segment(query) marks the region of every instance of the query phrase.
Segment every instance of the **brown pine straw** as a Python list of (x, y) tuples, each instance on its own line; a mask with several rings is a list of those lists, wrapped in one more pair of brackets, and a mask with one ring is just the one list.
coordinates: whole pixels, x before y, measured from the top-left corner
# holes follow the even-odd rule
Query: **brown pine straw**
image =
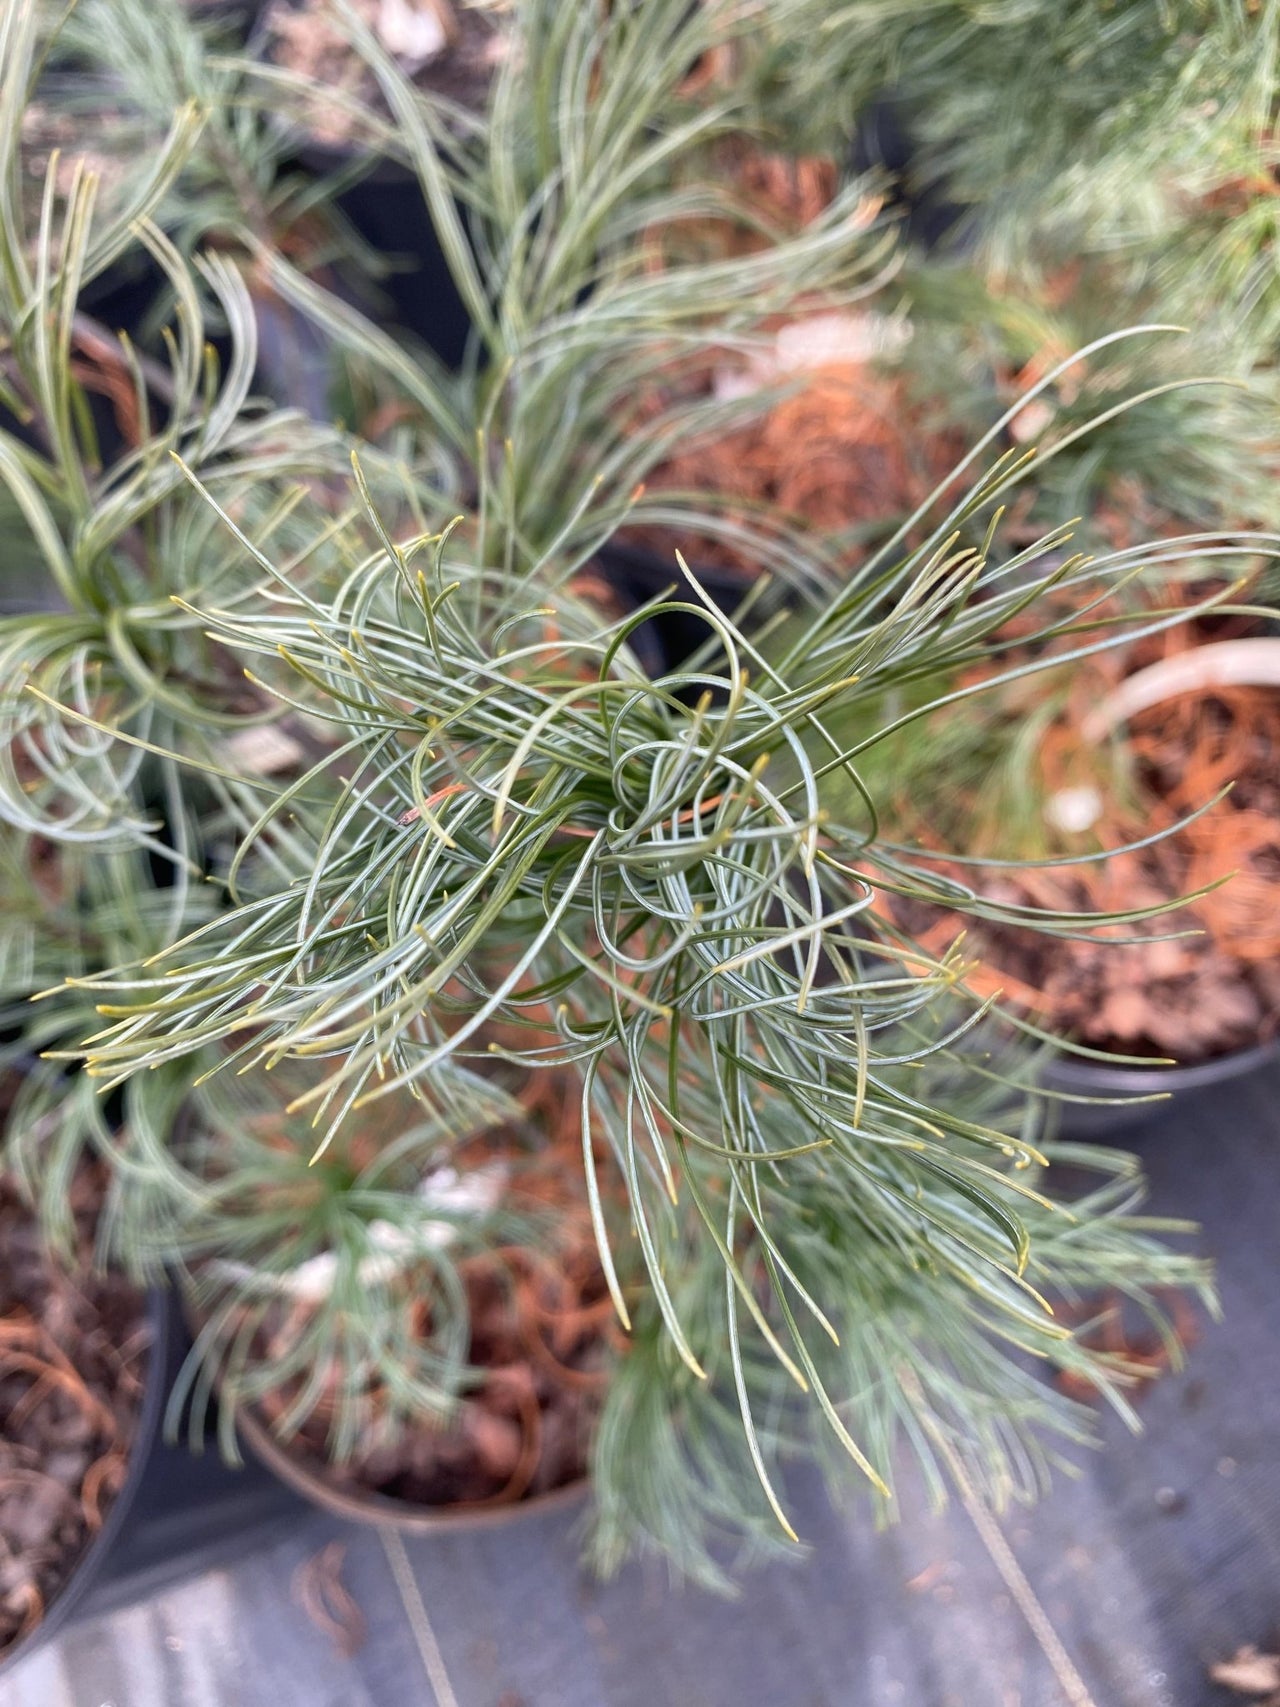
[[(20, 1308), (0, 1322), (0, 1377), (17, 1371), (32, 1376), (32, 1384), (7, 1413), (6, 1429), (17, 1432), (35, 1409), (57, 1392), (71, 1401), (82, 1412), (96, 1433), (108, 1444), (101, 1457), (88, 1467), (81, 1488), (81, 1510), (88, 1529), (95, 1532), (102, 1522), (101, 1495), (105, 1482), (116, 1493), (127, 1460), (119, 1434), (119, 1424), (111, 1409), (93, 1395), (68, 1358), (43, 1327)], [(0, 1479), (21, 1475), (37, 1475), (38, 1471), (0, 1471)]]
[(748, 218), (735, 220), (729, 217), (665, 220), (648, 228), (643, 241), (646, 268), (652, 272), (663, 271), (675, 256), (687, 257), (691, 252), (712, 254), (721, 259), (757, 253), (768, 246), (769, 239), (757, 224), (782, 235), (797, 235), (829, 208), (838, 188), (839, 168), (832, 156), (792, 156), (764, 151), (743, 137), (725, 138), (717, 148), (710, 173), (717, 185), (730, 191)]
[(838, 183), (838, 169), (834, 158), (819, 155), (793, 156), (767, 152), (738, 141), (732, 171), (735, 187), (754, 210), (765, 215), (783, 229), (797, 233), (816, 220), (834, 200)]
[(336, 1540), (328, 1543), (316, 1554), (298, 1565), (294, 1573), (291, 1586), (294, 1597), (311, 1621), (330, 1638), (339, 1656), (345, 1659), (351, 1659), (363, 1645), (367, 1631), (366, 1621), (359, 1605), (342, 1581), (341, 1573), (347, 1550), (346, 1542)]
[[(1280, 694), (1273, 689), (1232, 686), (1172, 698), (1135, 715), (1119, 739), (1133, 777), (1132, 791), (1117, 790), (1107, 747), (1087, 742), (1080, 729), (1090, 712), (1125, 675), (1201, 643), (1249, 630), (1251, 618), (1227, 616), (1176, 628), (1076, 666), (1065, 711), (1047, 730), (1037, 754), (1036, 797), (1048, 801), (1064, 787), (1098, 787), (1104, 806), (1102, 818), (1071, 850), (1112, 849), (1173, 826), (1232, 784), (1232, 792), (1202, 816), (1151, 847), (1091, 864), (992, 874), (978, 884), (1005, 900), (1076, 911), (1110, 912), (1172, 902), (1209, 884), (1221, 884), (1207, 895), (1144, 924), (1102, 929), (1094, 942), (1050, 942), (1027, 931), (976, 924), (967, 942), (977, 959), (965, 981), (979, 997), (999, 996), (1059, 1031), (1096, 1045), (1194, 1060), (1271, 1036), (1280, 1024)], [(938, 955), (955, 939), (961, 922), (937, 911), (916, 934), (923, 947)], [(1118, 947), (1105, 939), (1191, 930), (1200, 934), (1181, 941)], [(1160, 606), (1196, 602), (1197, 592), (1172, 590), (1153, 599)], [(1006, 853), (985, 819), (978, 846)]]
[[(1200, 1337), (1200, 1322), (1186, 1294), (1166, 1287), (1156, 1293), (1159, 1304), (1167, 1311), (1173, 1340), (1146, 1329), (1132, 1329), (1126, 1321), (1124, 1296), (1112, 1288), (1095, 1297), (1071, 1301), (1055, 1300), (1055, 1317), (1065, 1325), (1080, 1329), (1076, 1336), (1079, 1343), (1105, 1354), (1112, 1368), (1129, 1375), (1159, 1375), (1177, 1366), (1180, 1351), (1192, 1349)], [(1082, 1404), (1094, 1402), (1100, 1395), (1099, 1385), (1082, 1371), (1059, 1369), (1054, 1376), (1054, 1386)], [(1149, 1382), (1136, 1389), (1138, 1395), (1151, 1390)]]
[[(363, 1446), (351, 1463), (334, 1467), (341, 1483), (376, 1489), (402, 1474), (420, 1482), (425, 1473), (417, 1451), (437, 1435), (449, 1455), (446, 1478), (484, 1483), (503, 1476), (492, 1492), (450, 1493), (447, 1510), (482, 1510), (516, 1502), (535, 1489), (544, 1454), (545, 1407), (561, 1438), (555, 1465), (562, 1466), (567, 1411), (556, 1393), (579, 1395), (570, 1411), (575, 1428), (589, 1423), (608, 1378), (607, 1364), (623, 1345), (597, 1251), (582, 1179), (580, 1090), (568, 1071), (548, 1069), (530, 1073), (518, 1090), (529, 1119), (529, 1138), (501, 1132), (478, 1138), (459, 1150), (454, 1159), (460, 1170), (501, 1162), (511, 1171), (505, 1195), (511, 1211), (536, 1216), (538, 1227), (529, 1243), (484, 1250), (461, 1258), (456, 1266), (470, 1303), (473, 1360), (479, 1379), (460, 1398), (461, 1437), (432, 1420), (408, 1428), (385, 1453), (379, 1440), (388, 1410), (388, 1395), (372, 1384), (363, 1395), (364, 1437), (382, 1468), (365, 1473)], [(335, 1367), (333, 1381), (298, 1432), (295, 1450), (312, 1462), (320, 1456), (340, 1400), (341, 1372)], [(261, 1349), (288, 1342), (304, 1330), (313, 1306), (297, 1299), (287, 1305)], [(408, 1285), (404, 1304), (411, 1330), (425, 1339), (431, 1333), (431, 1301)], [(511, 1467), (485, 1464), (485, 1430), (510, 1429)], [(269, 1425), (285, 1413), (293, 1397), (293, 1387), (260, 1400), (258, 1408)], [(472, 1467), (463, 1474), (457, 1468), (458, 1439), (471, 1441)], [(528, 1043), (531, 1033), (523, 1030), (507, 1041)]]
[[(761, 418), (680, 451), (650, 475), (647, 491), (679, 490), (709, 494), (720, 512), (748, 521), (767, 506), (808, 531), (824, 537), (865, 524), (888, 524), (917, 508), (954, 468), (961, 447), (953, 436), (930, 429), (921, 408), (912, 402), (902, 377), (860, 362), (838, 362), (816, 367), (804, 376), (800, 389), (779, 399)], [(690, 562), (755, 569), (731, 543), (642, 525), (627, 534), (670, 556), (677, 545)], [(861, 550), (852, 544), (846, 554), (852, 566)]]
[(599, 1393), (610, 1379), (606, 1368), (575, 1369), (564, 1360), (582, 1340), (601, 1340), (620, 1352), (623, 1343), (611, 1298), (607, 1294), (587, 1304), (581, 1300), (600, 1283), (599, 1265), (595, 1250), (581, 1251), (560, 1265), (540, 1253), (529, 1251), (507, 1253), (514, 1266), (516, 1310), (521, 1340), (535, 1360), (565, 1385)]
[(23, 1613), (22, 1620), (13, 1639), (14, 1646), (26, 1639), (43, 1621), (45, 1610), (45, 1601), (35, 1583), (26, 1583), (20, 1591), (27, 1603)]
[[(15, 1431), (34, 1409), (57, 1390), (81, 1409), (94, 1429), (107, 1444), (101, 1456), (88, 1466), (82, 1481), (79, 1498), (82, 1517), (90, 1534), (101, 1528), (103, 1491), (113, 1495), (119, 1490), (127, 1460), (115, 1416), (92, 1395), (74, 1371), (64, 1366), (63, 1353), (37, 1328), (38, 1352), (0, 1350), (0, 1376), (18, 1371), (33, 1376), (33, 1384), (8, 1416), (6, 1427)], [(11, 1469), (0, 1472), (0, 1481), (26, 1477), (46, 1479), (37, 1469)], [(25, 1331), (32, 1323), (0, 1321), (0, 1345), (15, 1325)]]
[(60, 1389), (79, 1407), (97, 1430), (108, 1437), (115, 1431), (115, 1419), (109, 1408), (93, 1395), (67, 1358), (42, 1327), (23, 1313), (0, 1323), (0, 1375), (17, 1369), (39, 1377), (9, 1412), (9, 1427), (19, 1428), (32, 1410), (46, 1399), (54, 1388)]
[(104, 1516), (103, 1505), (104, 1498), (113, 1498), (119, 1491), (126, 1473), (128, 1460), (125, 1452), (117, 1447), (105, 1453), (91, 1464), (84, 1477), (81, 1490), (82, 1509), (91, 1532), (95, 1533), (101, 1528)]
[[(1181, 833), (1179, 839), (1185, 852), (1185, 888), (1192, 890), (1228, 877), (1232, 880), (1195, 904), (1194, 911), (1222, 948), (1243, 961), (1268, 961), (1280, 956), (1280, 696), (1273, 689), (1216, 687), (1208, 697), (1182, 696), (1142, 712), (1134, 721), (1127, 740), (1136, 758), (1164, 780), (1163, 794), (1153, 812), (1154, 823), (1171, 824), (1227, 786), (1238, 783), (1238, 799), (1229, 798)], [(1185, 635), (1168, 647), (1185, 648)]]

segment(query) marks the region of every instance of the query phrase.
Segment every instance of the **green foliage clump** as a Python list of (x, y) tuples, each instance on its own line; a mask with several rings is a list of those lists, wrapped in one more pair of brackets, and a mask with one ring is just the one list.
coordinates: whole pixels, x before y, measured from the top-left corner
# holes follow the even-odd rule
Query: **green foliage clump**
[[(893, 237), (855, 182), (806, 230), (738, 257), (654, 265), (648, 235), (665, 221), (744, 218), (741, 204), (706, 172), (712, 141), (753, 122), (760, 84), (749, 77), (701, 97), (687, 74), (715, 49), (757, 53), (743, 8), (641, 0), (595, 9), (519, 0), (489, 106), (459, 128), (412, 88), (357, 17), (342, 13), (382, 92), (366, 132), (414, 171), (476, 332), (460, 373), (398, 342), (278, 247), (279, 223), (244, 212), (274, 194), (270, 148), (248, 194), (231, 164), (255, 149), (267, 70), (210, 59), (171, 17), (154, 40), (165, 74), (122, 100), (149, 121), (183, 99), (169, 142), (122, 199), (99, 210), (91, 172), (49, 173), (34, 223), (23, 212), (18, 138), (42, 43), (29, 0), (4, 0), (0, 57), (15, 68), (0, 97), (0, 468), (24, 558), (40, 563), (42, 606), (0, 620), (0, 875), (13, 902), (0, 946), (17, 1051), (42, 1051), (15, 1105), (8, 1153), (59, 1235), (68, 1178), (86, 1152), (109, 1164), (102, 1252), (147, 1276), (176, 1263), (206, 1319), (191, 1379), (235, 1406), (299, 1380), (285, 1431), (328, 1384), (344, 1391), (332, 1448), (349, 1450), (372, 1371), (403, 1420), (446, 1416), (467, 1378), (466, 1298), (434, 1207), (413, 1185), (515, 1111), (513, 1092), (540, 1073), (571, 1075), (581, 1100), (583, 1185), (616, 1317), (630, 1329), (595, 1445), (598, 1563), (647, 1546), (712, 1580), (722, 1534), (789, 1535), (776, 1466), (788, 1447), (839, 1452), (887, 1499), (898, 1446), (911, 1446), (937, 1492), (952, 1451), (993, 1499), (1030, 1491), (1083, 1414), (1028, 1371), (1026, 1357), (1089, 1376), (1119, 1405), (1129, 1371), (1058, 1321), (1049, 1302), (1111, 1286), (1158, 1318), (1157, 1288), (1208, 1281), (1140, 1215), (1138, 1171), (1121, 1157), (1055, 1145), (1036, 1084), (1041, 1035), (965, 994), (961, 948), (931, 958), (902, 930), (889, 899), (1001, 918), (1001, 908), (885, 835), (875, 765), (922, 718), (964, 704), (964, 670), (1000, 658), (1011, 619), (1056, 642), (1055, 667), (1140, 629), (1092, 627), (1093, 605), (1137, 576), (1191, 565), (1219, 569), (1258, 547), (1237, 532), (1075, 556), (1058, 528), (1007, 544), (1005, 503), (1085, 441), (1083, 420), (1035, 458), (992, 451), (1025, 402), (984, 433), (960, 471), (845, 582), (828, 543), (778, 518), (734, 531), (772, 573), (731, 620), (673, 563), (672, 594), (622, 616), (585, 601), (579, 574), (625, 519), (725, 525), (706, 495), (645, 497), (645, 477), (678, 446), (768, 405), (683, 393), (655, 414), (639, 405), (674, 372), (753, 345), (796, 302), (849, 308), (886, 285)], [(268, 290), (415, 415), (393, 455), (254, 397), (255, 310)], [(145, 356), (82, 318), (83, 288), (140, 245), (165, 277), (166, 360)], [(335, 1278), (289, 1356), (273, 1369), (254, 1333), (316, 1258)], [(646, 674), (633, 642), (655, 609), (701, 624), (706, 643), (668, 672)], [(156, 68), (101, 41), (111, 9), (88, 4), (65, 43), (118, 81)], [(85, 340), (111, 366), (127, 443), (105, 453), (84, 381)], [(430, 1305), (430, 1331), (406, 1339), (402, 1277), (367, 1283), (387, 1229)], [(458, 1250), (493, 1248), (510, 1221), (484, 1206), (454, 1216)], [(1116, 921), (1017, 910), (1016, 921), (1065, 936)], [(1049, 1164), (1093, 1169), (1084, 1195), (1048, 1190)], [(188, 262), (183, 249), (215, 226), (229, 252)], [(1055, 588), (1076, 594), (1077, 619), (1038, 618)], [(209, 325), (225, 327), (231, 357), (221, 368), (205, 347)], [(1042, 30), (1044, 7), (1022, 6), (1006, 27)], [(1122, 431), (1119, 377), (1102, 425)], [(921, 27), (955, 9), (908, 8)], [(200, 123), (218, 143), (195, 165)]]

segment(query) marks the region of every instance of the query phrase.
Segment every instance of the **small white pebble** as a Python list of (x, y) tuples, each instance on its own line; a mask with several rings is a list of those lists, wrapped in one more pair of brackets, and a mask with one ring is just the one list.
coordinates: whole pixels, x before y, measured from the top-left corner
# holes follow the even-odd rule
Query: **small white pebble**
[(444, 51), (449, 42), (448, 34), (435, 8), (430, 5), (422, 7), (399, 0), (381, 0), (375, 25), (376, 32), (389, 53), (417, 70)]
[(1097, 789), (1089, 785), (1060, 789), (1046, 803), (1045, 814), (1052, 825), (1066, 832), (1077, 834), (1088, 830), (1098, 821), (1103, 809), (1102, 797)]
[(1041, 437), (1053, 423), (1056, 413), (1052, 405), (1042, 397), (1036, 397), (1026, 404), (1008, 426), (1009, 434), (1016, 444), (1024, 444)]

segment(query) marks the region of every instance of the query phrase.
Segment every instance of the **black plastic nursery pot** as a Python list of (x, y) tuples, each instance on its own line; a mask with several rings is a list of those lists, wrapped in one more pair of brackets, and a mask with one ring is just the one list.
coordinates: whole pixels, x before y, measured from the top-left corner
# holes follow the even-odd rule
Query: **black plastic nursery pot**
[(847, 156), (854, 176), (878, 171), (890, 176), (889, 206), (902, 218), (904, 234), (929, 252), (947, 248), (959, 254), (972, 249), (974, 234), (964, 206), (950, 198), (945, 183), (924, 178), (918, 170), (919, 151), (906, 101), (890, 92), (873, 102), (858, 116)]
[(191, 1350), (191, 1338), (175, 1290), (163, 1291), (163, 1413), (161, 1429), (149, 1452), (139, 1496), (122, 1531), (110, 1564), (83, 1609), (92, 1614), (129, 1601), (244, 1552), (275, 1527), (296, 1519), (300, 1508), (290, 1491), (252, 1459), (230, 1465), (221, 1456), (212, 1426), (193, 1431), (187, 1411), (175, 1417), (171, 1401), (174, 1383)]
[(589, 1482), (585, 1475), (554, 1489), (506, 1502), (428, 1506), (418, 1505), (369, 1490), (356, 1493), (338, 1486), (317, 1466), (290, 1451), (248, 1409), (240, 1409), (236, 1417), (236, 1431), (255, 1459), (286, 1487), (303, 1500), (333, 1516), (368, 1527), (391, 1528), (406, 1534), (448, 1534), (503, 1527), (526, 1518), (583, 1505), (589, 1497)]
[[(163, 369), (166, 348), (157, 333), (161, 310), (171, 289), (168, 277), (149, 254), (134, 248), (82, 288), (78, 296), (73, 351), (78, 361), (77, 374), (93, 424), (100, 466), (107, 471), (133, 448), (111, 396), (110, 369), (123, 366), (123, 353), (117, 353), (116, 340), (123, 338)], [(0, 429), (42, 454), (48, 449), (36, 425), (0, 407)], [(148, 372), (148, 410), (156, 426), (168, 421), (170, 396), (154, 369)], [(206, 342), (217, 356), (220, 371), (226, 373), (232, 353), (231, 339), (224, 332), (206, 331)], [(9, 600), (9, 585), (0, 583), (0, 610)], [(132, 395), (132, 374), (127, 378)]]
[[(669, 558), (646, 546), (612, 540), (598, 550), (593, 564), (627, 611), (634, 610), (670, 592), (672, 603), (696, 605), (696, 595), (683, 579), (673, 553)], [(652, 615), (633, 632), (631, 643), (649, 674), (654, 677), (679, 668), (708, 638), (708, 624), (692, 610), (669, 610)], [(729, 567), (691, 564), (691, 570), (707, 595), (724, 614), (732, 617), (751, 588), (751, 576)]]
[(272, 1528), (295, 1519), (301, 1507), (288, 1485), (251, 1458), (242, 1468), (225, 1465), (211, 1442), (199, 1455), (167, 1436), (166, 1425), (173, 1380), (190, 1347), (181, 1312), (168, 1288), (154, 1288), (146, 1298), (150, 1341), (145, 1390), (123, 1484), (100, 1529), (76, 1561), (58, 1592), (50, 1601), (39, 1625), (0, 1659), (0, 1679), (75, 1622), (110, 1611), (243, 1552)]
[(1064, 1137), (1091, 1139), (1155, 1124), (1168, 1113), (1173, 1100), (1252, 1076), (1280, 1058), (1280, 1037), (1193, 1065), (1147, 1067), (1115, 1064), (1062, 1055), (1047, 1066), (1040, 1078), (1044, 1088), (1070, 1097), (1105, 1099), (1097, 1101), (1064, 1101), (1059, 1104), (1058, 1129)]
[(134, 1437), (130, 1445), (126, 1477), (99, 1530), (72, 1565), (64, 1581), (47, 1604), (38, 1626), (0, 1656), (0, 1677), (64, 1629), (90, 1605), (96, 1589), (111, 1576), (133, 1514), (144, 1501), (149, 1464), (161, 1439), (169, 1386), (167, 1357), (169, 1305), (166, 1292), (157, 1289), (148, 1294), (146, 1314), (150, 1341), (145, 1386)]
[(359, 170), (359, 176), (334, 196), (336, 207), (364, 242), (387, 259), (390, 271), (377, 285), (389, 304), (389, 319), (426, 344), (446, 366), (456, 369), (462, 365), (474, 323), (455, 283), (417, 176), (408, 166), (382, 155), (370, 161), (354, 148), (339, 148), (308, 141), (296, 147), (295, 165), (317, 180)]

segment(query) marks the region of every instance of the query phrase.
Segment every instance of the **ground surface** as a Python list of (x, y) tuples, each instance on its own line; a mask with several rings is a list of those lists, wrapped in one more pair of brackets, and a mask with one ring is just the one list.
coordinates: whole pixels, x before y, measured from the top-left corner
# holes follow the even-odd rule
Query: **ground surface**
[[(816, 1485), (802, 1484), (795, 1503), (811, 1553), (797, 1566), (759, 1572), (729, 1604), (636, 1572), (602, 1589), (576, 1569), (572, 1513), (527, 1517), (510, 1528), (407, 1543), (420, 1603), (377, 1537), (301, 1511), (246, 1556), (75, 1627), (0, 1684), (0, 1707), (503, 1707), (1060, 1707), (1065, 1696), (962, 1509), (941, 1518), (910, 1510), (898, 1530), (876, 1536), (860, 1510), (833, 1511)], [(1226, 1321), (1204, 1333), (1184, 1374), (1164, 1378), (1142, 1403), (1148, 1432), (1138, 1441), (1108, 1424), (1108, 1447), (1035, 1511), (1006, 1520), (1004, 1531), (1099, 1707), (1221, 1707), (1234, 1700), (1206, 1682), (1205, 1667), (1247, 1643), (1274, 1644), (1280, 1633), (1280, 1066), (1238, 1088), (1193, 1098), (1128, 1140), (1146, 1156), (1158, 1211), (1199, 1217), (1219, 1266)], [(366, 1639), (349, 1659), (303, 1607), (295, 1574), (336, 1538), (347, 1543), (341, 1578), (364, 1614)]]

